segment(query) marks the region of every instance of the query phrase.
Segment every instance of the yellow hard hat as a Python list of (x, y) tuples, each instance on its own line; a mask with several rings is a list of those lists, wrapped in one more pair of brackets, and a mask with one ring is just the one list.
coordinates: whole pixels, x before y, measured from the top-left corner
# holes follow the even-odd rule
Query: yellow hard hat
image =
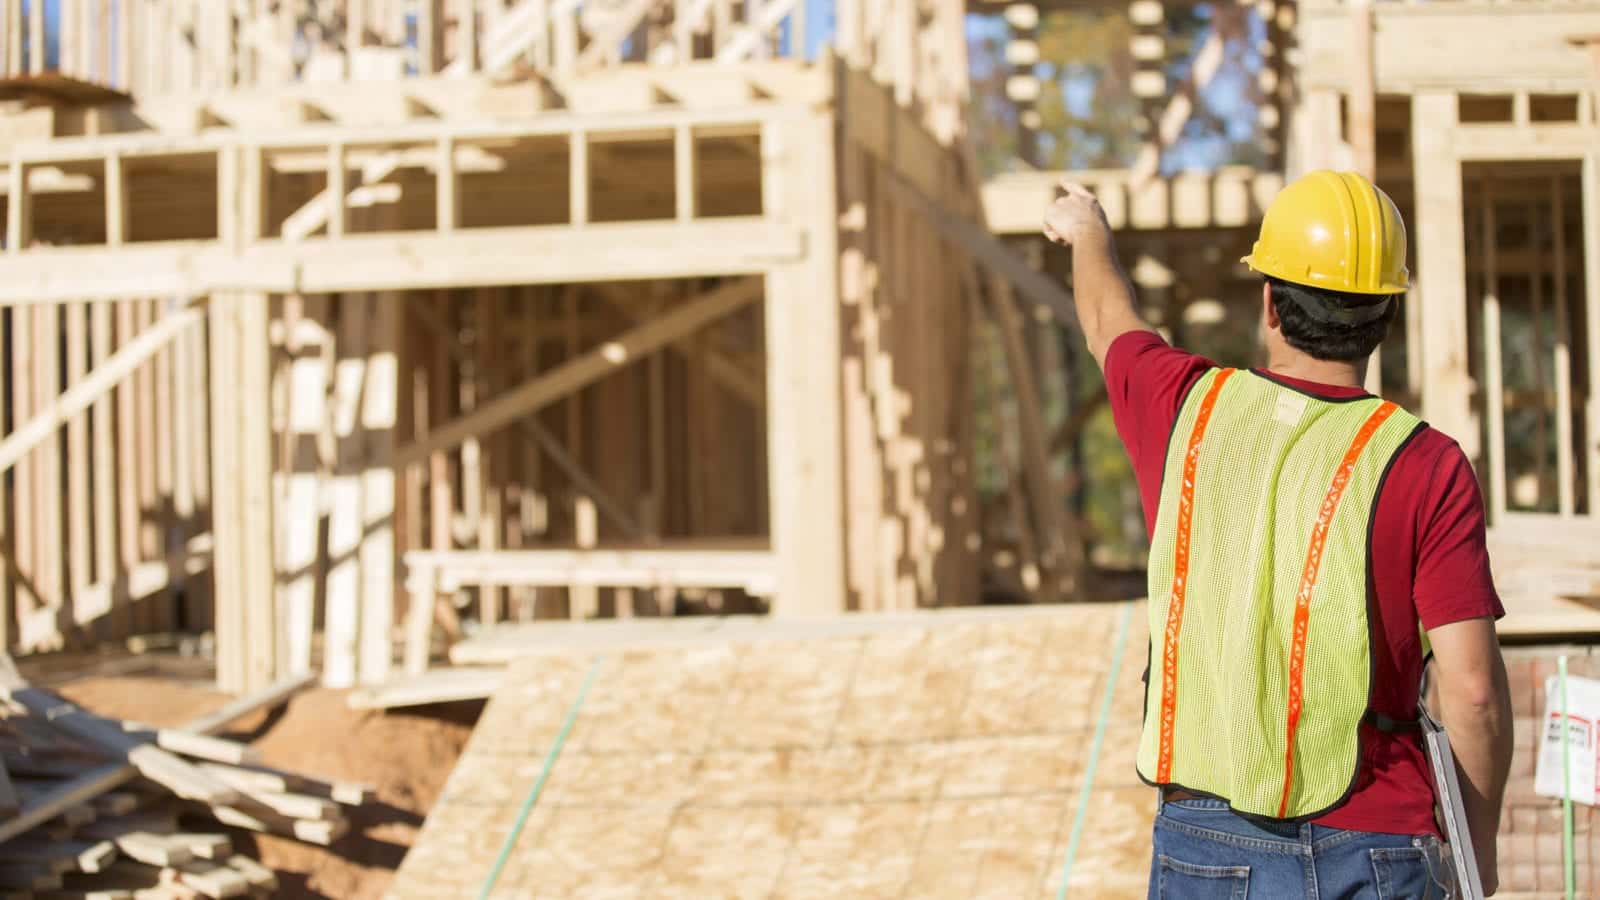
[(1242, 260), (1254, 271), (1292, 283), (1354, 294), (1388, 295), (1406, 292), (1411, 284), (1405, 261), (1407, 249), (1405, 226), (1397, 208), (1388, 195), (1359, 173), (1321, 170), (1310, 173), (1285, 187), (1267, 208), (1253, 252)]

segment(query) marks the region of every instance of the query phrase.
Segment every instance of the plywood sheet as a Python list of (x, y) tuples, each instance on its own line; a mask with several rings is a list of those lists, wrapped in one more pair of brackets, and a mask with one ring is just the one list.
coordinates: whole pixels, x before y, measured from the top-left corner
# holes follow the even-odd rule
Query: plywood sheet
[(1132, 771), (1143, 692), (1143, 606), (1136, 607), (1121, 671), (1108, 672), (1124, 608), (1120, 605), (1017, 610), (1012, 613), (897, 615), (868, 622), (803, 623), (785, 640), (780, 622), (724, 624), (725, 641), (666, 642), (651, 648), (631, 632), (619, 647), (587, 639), (565, 657), (549, 648), (513, 663), (390, 893), (397, 898), (477, 895), (593, 665), (594, 680), (492, 897), (1054, 897), (1084, 780), (1092, 735), (1108, 679), (1114, 685), (1114, 717), (1094, 781), (1072, 883), (1079, 896), (1136, 897), (1144, 895), (1154, 797)]

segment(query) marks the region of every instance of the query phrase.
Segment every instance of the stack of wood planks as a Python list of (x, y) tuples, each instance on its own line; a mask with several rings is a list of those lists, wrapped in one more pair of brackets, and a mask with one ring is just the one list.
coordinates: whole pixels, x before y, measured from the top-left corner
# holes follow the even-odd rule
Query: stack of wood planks
[(273, 834), (325, 846), (339, 839), (350, 828), (345, 809), (372, 801), (372, 791), (364, 786), (321, 779), (266, 767), (256, 747), (214, 736), (237, 718), (281, 703), (313, 679), (295, 678), (178, 729), (158, 728), (100, 716), (20, 679), (7, 657), (0, 660), (0, 897), (77, 898), (223, 898), (273, 895), (277, 876), (257, 861), (235, 851), (229, 829)]

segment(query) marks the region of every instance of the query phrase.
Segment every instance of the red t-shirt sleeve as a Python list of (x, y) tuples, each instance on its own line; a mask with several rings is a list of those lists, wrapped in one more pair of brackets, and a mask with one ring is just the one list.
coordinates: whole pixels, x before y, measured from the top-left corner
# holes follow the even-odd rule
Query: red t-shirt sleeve
[(1104, 374), (1115, 425), (1132, 462), (1146, 516), (1147, 527), (1152, 533), (1160, 501), (1161, 483), (1171, 432), (1190, 389), (1215, 364), (1208, 359), (1170, 346), (1158, 333), (1135, 330), (1118, 337), (1107, 351)]
[(1480, 487), (1467, 458), (1456, 443), (1449, 441), (1436, 459), (1418, 511), (1417, 552), (1413, 594), (1417, 615), (1427, 630), (1463, 620), (1487, 617), (1499, 619), (1505, 611), (1494, 585), (1486, 542), (1486, 520)]

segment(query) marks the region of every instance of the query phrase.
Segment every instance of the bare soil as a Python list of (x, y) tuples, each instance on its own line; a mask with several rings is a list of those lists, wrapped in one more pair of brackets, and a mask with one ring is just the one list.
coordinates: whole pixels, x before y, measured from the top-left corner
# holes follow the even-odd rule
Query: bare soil
[[(382, 896), (461, 753), (483, 703), (452, 704), (399, 713), (358, 712), (347, 708), (345, 691), (315, 690), (303, 692), (275, 714), (258, 714), (244, 720), (227, 736), (250, 741), (261, 748), (267, 764), (329, 779), (360, 781), (376, 789), (377, 802), (350, 811), (351, 833), (331, 848), (313, 847), (285, 839), (242, 832), (234, 833), (236, 847), (280, 873), (280, 897), (373, 900)], [(85, 676), (53, 687), (74, 702), (100, 713), (155, 725), (176, 725), (221, 706), (228, 698), (197, 680), (125, 676)]]

